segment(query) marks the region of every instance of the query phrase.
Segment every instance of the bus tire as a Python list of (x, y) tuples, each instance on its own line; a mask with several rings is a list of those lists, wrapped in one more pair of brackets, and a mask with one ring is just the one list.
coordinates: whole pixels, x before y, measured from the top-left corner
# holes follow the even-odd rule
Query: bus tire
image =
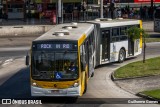
[(125, 51), (122, 47), (122, 49), (120, 49), (119, 54), (118, 62), (121, 63), (125, 60)]
[(85, 77), (85, 85), (83, 86), (85, 86), (83, 94), (85, 94), (87, 90), (87, 81)]
[(92, 78), (94, 75), (94, 57), (93, 60), (93, 71), (91, 75)]

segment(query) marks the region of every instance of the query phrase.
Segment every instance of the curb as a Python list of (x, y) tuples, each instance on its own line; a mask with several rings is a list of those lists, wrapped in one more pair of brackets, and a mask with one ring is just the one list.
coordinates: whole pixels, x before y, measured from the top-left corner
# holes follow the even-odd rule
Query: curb
[(136, 94), (137, 96), (142, 97), (146, 99), (154, 101), (158, 101), (158, 103), (160, 103), (160, 99), (157, 99), (150, 96), (148, 96), (140, 92)]
[(112, 82), (113, 81), (117, 81), (124, 80), (135, 79), (148, 77), (159, 76), (160, 76), (160, 75), (151, 75), (141, 76), (133, 77), (121, 78), (116, 78), (114, 75), (115, 70), (111, 75)]
[(113, 81), (115, 81), (114, 78), (115, 78), (112, 74), (110, 75), (111, 79), (116, 86), (126, 91), (127, 92), (131, 93), (132, 94), (134, 95), (137, 94), (131, 91), (127, 90), (124, 88), (120, 86), (116, 83)]

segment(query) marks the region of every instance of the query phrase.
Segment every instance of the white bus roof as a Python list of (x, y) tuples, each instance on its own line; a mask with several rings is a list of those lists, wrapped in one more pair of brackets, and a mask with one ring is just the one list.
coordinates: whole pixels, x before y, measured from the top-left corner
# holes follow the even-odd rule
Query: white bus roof
[[(74, 28), (70, 29), (69, 27), (72, 26), (70, 23), (68, 24), (61, 24), (57, 25), (47, 32), (43, 34), (43, 35), (39, 37), (35, 40), (33, 41), (38, 41), (53, 40), (79, 40), (82, 35), (86, 34), (86, 37), (92, 30), (93, 28), (94, 30), (94, 25), (89, 23), (77, 23), (77, 28)], [(59, 32), (59, 36), (56, 35), (56, 33), (58, 34)], [(76, 25), (74, 26), (73, 24), (73, 27), (76, 27)], [(68, 28), (63, 28), (66, 27), (67, 27), (68, 26)]]
[[(103, 21), (99, 21), (102, 19), (97, 19), (92, 21), (88, 21), (88, 22), (98, 24), (100, 25), (100, 28), (110, 27), (123, 26), (128, 25), (139, 24), (140, 22), (140, 20), (132, 19), (115, 19), (111, 20), (113, 19), (102, 18)], [(109, 21), (104, 21), (107, 20)]]

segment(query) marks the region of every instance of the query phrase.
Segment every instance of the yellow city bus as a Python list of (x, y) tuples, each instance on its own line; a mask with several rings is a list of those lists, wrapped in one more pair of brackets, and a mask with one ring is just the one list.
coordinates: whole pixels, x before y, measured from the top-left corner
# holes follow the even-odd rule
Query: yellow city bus
[[(133, 42), (129, 39), (124, 31), (133, 26), (142, 27), (142, 21), (138, 20), (127, 19), (119, 20), (117, 19), (113, 20), (109, 20), (97, 20), (84, 23), (61, 24), (57, 25), (47, 32), (32, 42), (30, 62), (30, 70), (31, 92), (31, 96), (81, 96), (85, 93), (87, 89), (87, 85), (89, 78), (94, 76), (94, 68), (99, 65), (103, 64), (117, 61), (122, 62), (127, 58), (136, 56), (142, 53), (142, 48), (142, 37), (141, 37)], [(26, 60), (26, 65), (29, 65), (29, 58), (27, 55)]]
[[(55, 27), (35, 40), (34, 40), (32, 44), (31, 55), (31, 69), (30, 67), (31, 74), (30, 72), (31, 80), (31, 95), (34, 96), (82, 96), (83, 93), (85, 93), (87, 86), (87, 82), (89, 78), (93, 75), (94, 68), (93, 67), (93, 61), (95, 50), (93, 47), (94, 43), (94, 25), (92, 24), (85, 24), (81, 23), (83, 24), (78, 24), (78, 26), (74, 25), (67, 25), (63, 24), (55, 26)], [(70, 29), (72, 30), (67, 30)]]

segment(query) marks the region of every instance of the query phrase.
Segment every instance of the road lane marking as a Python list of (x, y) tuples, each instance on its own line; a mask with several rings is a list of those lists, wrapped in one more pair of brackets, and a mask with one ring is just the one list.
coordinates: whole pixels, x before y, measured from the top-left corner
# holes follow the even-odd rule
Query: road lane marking
[(14, 59), (8, 59), (4, 61), (2, 65), (3, 66), (10, 64), (13, 60)]

